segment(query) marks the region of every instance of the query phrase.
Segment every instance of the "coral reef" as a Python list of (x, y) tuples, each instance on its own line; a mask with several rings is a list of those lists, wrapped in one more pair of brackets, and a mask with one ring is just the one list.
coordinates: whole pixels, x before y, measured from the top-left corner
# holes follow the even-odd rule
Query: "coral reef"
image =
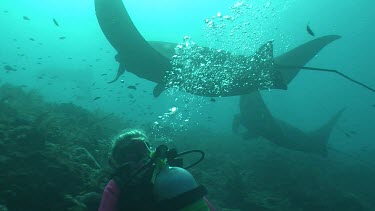
[(91, 191), (101, 191), (96, 180), (101, 173), (101, 165), (106, 162), (111, 145), (109, 139), (126, 126), (125, 123), (114, 117), (104, 119), (103, 114), (90, 112), (71, 104), (53, 104), (45, 103), (39, 95), (32, 91), (26, 92), (20, 87), (15, 87), (7, 84), (0, 87), (0, 162), (0, 202), (10, 210), (66, 210), (79, 204), (73, 197)]

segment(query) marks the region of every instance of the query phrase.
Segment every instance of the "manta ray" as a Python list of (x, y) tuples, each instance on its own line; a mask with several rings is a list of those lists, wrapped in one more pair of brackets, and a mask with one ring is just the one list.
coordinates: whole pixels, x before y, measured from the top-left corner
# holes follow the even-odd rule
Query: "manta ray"
[[(184, 86), (183, 91), (198, 95), (212, 97), (223, 96), (234, 96), (241, 95), (264, 89), (287, 89), (287, 85), (289, 81), (301, 68), (315, 70), (336, 72), (333, 70), (328, 70), (317, 68), (307, 68), (303, 66), (310, 60), (324, 47), (331, 42), (341, 37), (337, 35), (331, 35), (329, 36), (321, 37), (306, 43), (279, 56), (274, 58), (273, 53), (273, 42), (268, 42), (264, 44), (251, 56), (235, 56), (227, 52), (220, 52), (216, 50), (207, 48), (203, 48), (202, 52), (212, 54), (211, 57), (220, 58), (230, 58), (232, 62), (240, 63), (240, 67), (233, 71), (241, 74), (226, 74), (227, 68), (216, 68), (215, 71), (207, 71), (202, 80), (194, 80)], [(168, 89), (166, 78), (168, 71), (173, 71), (172, 60), (172, 55), (177, 44), (156, 41), (152, 42), (146, 41), (137, 29), (130, 17), (122, 1), (123, 0), (95, 0), (95, 7), (97, 19), (102, 31), (107, 39), (117, 52), (115, 58), (119, 65), (116, 77), (108, 83), (114, 83), (126, 70), (142, 78), (156, 83), (153, 93), (155, 97), (159, 96), (167, 87)], [(227, 75), (230, 77), (229, 84), (224, 87), (222, 83), (223, 78), (214, 76), (218, 74)], [(258, 73), (266, 72), (267, 78), (259, 80), (260, 75)], [(281, 70), (288, 70), (289, 74), (282, 74)], [(208, 83), (203, 79), (209, 79)], [(187, 81), (183, 79), (179, 83)], [(268, 85), (264, 85), (266, 81)]]
[(249, 94), (240, 96), (240, 113), (234, 116), (232, 128), (235, 133), (239, 132), (240, 125), (244, 126), (247, 131), (243, 134), (243, 138), (248, 139), (262, 137), (281, 147), (289, 149), (323, 156), (327, 156), (327, 144), (332, 130), (342, 114), (343, 110), (338, 111), (331, 119), (322, 126), (316, 130), (311, 132), (305, 132), (295, 127), (288, 123), (273, 116), (263, 101), (260, 91), (256, 91)]

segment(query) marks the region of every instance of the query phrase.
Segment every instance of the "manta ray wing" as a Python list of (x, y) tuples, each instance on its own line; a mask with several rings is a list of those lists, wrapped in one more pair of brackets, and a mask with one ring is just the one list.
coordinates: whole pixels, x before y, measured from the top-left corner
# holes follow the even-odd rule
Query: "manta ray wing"
[[(97, 19), (102, 30), (107, 39), (116, 50), (118, 54), (115, 59), (120, 63), (121, 67), (126, 68), (126, 70), (133, 73), (139, 77), (158, 83), (162, 81), (166, 71), (171, 68), (170, 59), (165, 57), (153, 48), (143, 37), (137, 29), (131, 19), (126, 9), (121, 0), (95, 0), (95, 6)], [(114, 81), (124, 72), (124, 69), (119, 69), (118, 73)]]
[(285, 84), (289, 84), (296, 76), (301, 68), (309, 62), (313, 58), (317, 55), (319, 51), (332, 42), (342, 37), (341, 36), (335, 35), (329, 35), (314, 39), (299, 46), (275, 58), (276, 68), (277, 68), (277, 65), (288, 66), (293, 66), (296, 68), (278, 68), (279, 71), (282, 75), (283, 80)]

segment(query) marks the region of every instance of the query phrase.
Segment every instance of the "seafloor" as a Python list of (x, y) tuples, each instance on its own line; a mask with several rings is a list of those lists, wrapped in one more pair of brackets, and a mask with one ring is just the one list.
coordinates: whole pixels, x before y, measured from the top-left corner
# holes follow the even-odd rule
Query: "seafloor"
[[(26, 91), (22, 88), (6, 84), (0, 86), (0, 210), (97, 210), (100, 195), (107, 180), (107, 160), (111, 146), (110, 140), (123, 129), (133, 126), (111, 114), (98, 111), (91, 112), (70, 103), (59, 104), (47, 103), (35, 91)], [(263, 140), (244, 141), (229, 134), (218, 134), (202, 128), (193, 128), (175, 136), (173, 143), (179, 150), (200, 149), (206, 151), (206, 159), (191, 171), (200, 183), (204, 184), (209, 190), (208, 198), (221, 210), (250, 210), (255, 211), (278, 210), (299, 210), (307, 211), (326, 210), (355, 211), (375, 209), (373, 200), (375, 196), (369, 181), (374, 182), (374, 174), (368, 167), (348, 162), (336, 162), (329, 159), (286, 150), (278, 148)]]

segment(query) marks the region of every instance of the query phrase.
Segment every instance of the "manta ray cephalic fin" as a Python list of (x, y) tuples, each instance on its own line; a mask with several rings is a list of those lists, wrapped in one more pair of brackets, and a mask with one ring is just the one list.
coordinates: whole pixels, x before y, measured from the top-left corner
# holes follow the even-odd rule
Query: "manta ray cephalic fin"
[(154, 87), (153, 92), (154, 97), (158, 97), (166, 88), (164, 84), (160, 83), (159, 83)]
[(118, 80), (118, 79), (125, 71), (125, 65), (121, 63), (120, 64), (118, 68), (116, 77), (112, 80), (106, 83), (112, 83)]

